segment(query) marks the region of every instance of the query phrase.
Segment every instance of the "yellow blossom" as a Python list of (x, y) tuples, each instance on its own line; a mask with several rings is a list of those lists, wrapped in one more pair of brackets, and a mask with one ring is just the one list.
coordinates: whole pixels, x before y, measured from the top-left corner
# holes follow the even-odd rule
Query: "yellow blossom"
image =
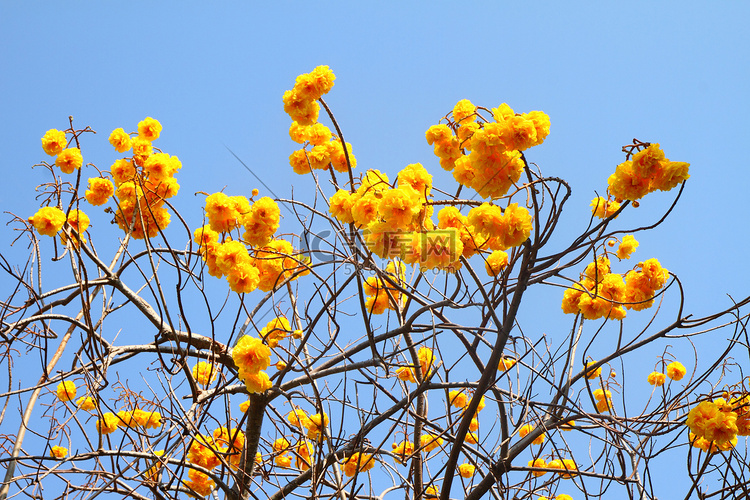
[(110, 144), (113, 146), (118, 153), (123, 153), (131, 149), (132, 143), (130, 136), (125, 132), (123, 128), (117, 128), (110, 133), (109, 140)]
[(70, 381), (62, 381), (57, 387), (56, 393), (59, 400), (65, 402), (70, 401), (75, 398), (76, 394), (76, 387), (74, 382)]
[(671, 379), (677, 381), (681, 380), (685, 376), (686, 372), (686, 368), (678, 361), (674, 361), (667, 366), (667, 376)]
[(145, 118), (145, 119), (138, 123), (138, 134), (139, 138), (145, 139), (151, 142), (158, 138), (162, 130), (162, 126), (159, 121), (150, 117)]
[(67, 140), (64, 132), (56, 129), (49, 129), (41, 139), (42, 143), (43, 149), (49, 156), (56, 156), (66, 148), (67, 144)]
[(36, 214), (28, 219), (29, 221), (40, 234), (53, 237), (60, 231), (66, 220), (65, 213), (61, 210), (55, 207), (43, 207), (36, 212)]
[(57, 156), (55, 163), (55, 165), (59, 167), (63, 173), (69, 174), (80, 168), (82, 165), (82, 156), (79, 148), (69, 148), (60, 152)]

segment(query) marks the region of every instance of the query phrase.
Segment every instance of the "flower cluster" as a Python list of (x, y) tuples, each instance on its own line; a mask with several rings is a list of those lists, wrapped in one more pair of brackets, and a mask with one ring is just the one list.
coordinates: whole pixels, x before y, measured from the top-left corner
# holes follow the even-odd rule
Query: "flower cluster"
[(578, 468), (574, 460), (565, 458), (553, 459), (548, 462), (542, 458), (537, 458), (528, 462), (528, 467), (547, 470), (535, 470), (531, 472), (534, 477), (540, 477), (545, 475), (547, 471), (556, 472), (564, 479), (569, 479), (577, 474)]
[(331, 167), (338, 172), (346, 172), (351, 168), (356, 167), (356, 160), (352, 152), (351, 144), (344, 145), (341, 139), (333, 135), (329, 128), (317, 122), (320, 108), (316, 101), (331, 90), (334, 84), (335, 76), (328, 66), (318, 66), (310, 73), (298, 76), (293, 89), (285, 92), (283, 98), (284, 110), (293, 120), (288, 133), (294, 142), (303, 144), (303, 148), (292, 153), (289, 160), (294, 172), (301, 175), (316, 169), (325, 170)]
[(655, 386), (660, 386), (664, 384), (668, 376), (671, 380), (679, 381), (684, 377), (687, 371), (685, 367), (679, 361), (674, 361), (667, 365), (666, 370), (666, 376), (664, 373), (655, 371), (649, 374), (647, 378), (648, 383)]
[(374, 467), (375, 461), (372, 456), (373, 455), (363, 453), (355, 452), (347, 458), (343, 465), (344, 472), (347, 476), (352, 477), (359, 473), (368, 471)]
[[(73, 209), (68, 213), (67, 218), (63, 211), (55, 207), (42, 207), (31, 217), (28, 220), (40, 234), (47, 236), (53, 237), (59, 233), (62, 244), (66, 244), (68, 240), (66, 233), (60, 233), (60, 231), (67, 222), (68, 228), (76, 231), (81, 241), (85, 243), (86, 239), (82, 235), (88, 228), (90, 224), (90, 219), (84, 212), (78, 209)], [(70, 242), (77, 247), (78, 243), (78, 239), (74, 239)]]
[[(567, 314), (582, 314), (585, 319), (597, 319), (602, 318), (621, 320), (627, 315), (625, 309), (642, 310), (652, 306), (655, 293), (665, 285), (669, 275), (668, 271), (654, 258), (638, 263), (633, 270), (628, 271), (625, 276), (611, 272), (610, 261), (606, 253), (587, 266), (579, 282), (575, 283), (573, 287), (566, 290), (563, 296), (562, 305), (563, 312)], [(629, 258), (639, 243), (630, 235), (626, 235), (617, 251), (618, 258)]]
[(729, 451), (737, 444), (737, 436), (750, 436), (750, 395), (743, 393), (734, 397), (724, 394), (726, 398), (718, 398), (711, 401), (703, 401), (689, 412), (686, 424), (691, 430), (689, 438), (693, 446), (701, 449), (706, 452)]
[(366, 279), (363, 286), (365, 293), (368, 297), (366, 301), (366, 307), (368, 311), (374, 314), (382, 314), (385, 310), (390, 309), (395, 310), (397, 306), (401, 303), (401, 294), (396, 287), (405, 285), (405, 266), (403, 262), (399, 260), (397, 261), (391, 261), (387, 264), (384, 279), (377, 276), (372, 276)]
[(675, 162), (668, 160), (658, 144), (638, 143), (633, 149), (644, 147), (633, 155), (632, 158), (618, 165), (615, 172), (608, 178), (608, 192), (616, 201), (629, 200), (637, 200), (649, 193), (657, 190), (668, 191), (689, 178), (688, 170), (690, 164), (683, 162)]
[(268, 375), (264, 370), (270, 366), (270, 358), (271, 352), (270, 348), (259, 339), (248, 335), (243, 335), (238, 341), (232, 352), (232, 358), (239, 371), (238, 377), (245, 382), (247, 389), (250, 393), (259, 393), (264, 392), (272, 386)]
[(323, 429), (328, 426), (329, 420), (327, 415), (325, 412), (309, 415), (304, 410), (296, 409), (288, 413), (287, 419), (291, 425), (299, 428), (303, 428), (307, 430), (307, 437), (316, 441), (322, 439), (323, 435)]
[[(295, 253), (291, 244), (284, 239), (274, 239), (274, 235), (279, 226), (280, 214), (278, 205), (268, 197), (264, 197), (252, 203), (244, 196), (229, 196), (220, 192), (208, 196), (206, 200), (206, 212), (209, 224), (195, 230), (194, 239), (211, 275), (219, 278), (225, 276), (231, 289), (238, 293), (249, 293), (258, 288), (264, 291), (270, 291), (287, 279), (294, 279), (309, 272), (306, 265), (307, 260)], [(225, 233), (244, 228), (242, 239), (233, 240)]]
[[(423, 380), (430, 372), (430, 370), (434, 361), (434, 354), (430, 348), (422, 347), (417, 351), (420, 367), (420, 372)], [(396, 374), (399, 379), (407, 382), (416, 383), (415, 373), (413, 369), (409, 367), (401, 367), (396, 370)]]
[[(161, 152), (154, 152), (153, 142), (159, 137), (163, 126), (156, 120), (148, 117), (138, 124), (138, 135), (133, 138), (121, 128), (114, 130), (110, 135), (109, 141), (117, 152), (123, 153), (132, 150), (132, 156), (116, 160), (110, 170), (113, 178), (118, 207), (114, 218), (121, 229), (126, 232), (132, 231), (132, 236), (137, 239), (152, 238), (169, 225), (171, 217), (165, 206), (165, 200), (177, 195), (180, 187), (174, 176), (183, 166), (177, 157)], [(91, 204), (102, 205), (111, 194), (108, 180), (91, 178), (89, 182), (90, 189), (87, 193), (87, 199)]]
[(457, 103), (447, 124), (432, 125), (426, 132), (426, 141), (434, 147), (435, 155), (439, 157), (441, 166), (446, 170), (452, 171), (457, 182), (476, 191), (484, 198), (498, 198), (504, 196), (513, 184), (519, 180), (524, 167), (524, 163), (521, 152), (533, 146), (541, 144), (549, 133), (550, 123), (548, 115), (538, 111), (517, 115), (506, 103), (492, 110), (494, 121), (489, 121), (477, 113), (477, 108), (469, 100), (462, 100)]
[[(519, 428), (519, 435), (522, 439), (536, 428), (531, 424), (525, 424)], [(545, 439), (545, 434), (541, 434), (535, 438), (531, 443), (535, 445), (539, 445), (543, 443)]]
[(81, 152), (78, 147), (67, 148), (68, 141), (65, 132), (54, 129), (49, 129), (41, 139), (43, 149), (49, 156), (56, 156), (55, 165), (60, 168), (63, 173), (70, 174), (79, 169), (83, 163)]
[(592, 214), (596, 217), (603, 219), (610, 217), (614, 214), (619, 210), (621, 205), (617, 202), (613, 200), (608, 200), (602, 197), (598, 197), (591, 201), (590, 207), (592, 207)]
[[(463, 391), (453, 390), (449, 392), (448, 401), (450, 405), (461, 410), (460, 414), (463, 415), (470, 403), (470, 395)], [(482, 396), (479, 401), (477, 408), (470, 422), (469, 431), (466, 437), (466, 441), (472, 444), (477, 444), (477, 437), (475, 433), (479, 427), (478, 415), (484, 408), (486, 404), (484, 395)]]
[(612, 397), (611, 390), (599, 388), (593, 391), (593, 396), (596, 403), (596, 408), (598, 412), (602, 413), (611, 411), (613, 405), (611, 399)]
[(289, 336), (292, 332), (291, 326), (287, 318), (280, 316), (270, 321), (265, 327), (261, 329), (259, 334), (261, 338), (265, 340), (269, 347), (273, 348), (277, 347), (279, 342)]
[(148, 411), (137, 408), (130, 411), (126, 410), (122, 410), (115, 414), (111, 412), (102, 413), (102, 418), (97, 420), (96, 425), (98, 431), (103, 434), (110, 434), (120, 427), (127, 428), (136, 426), (146, 429), (152, 428), (155, 429), (161, 427), (161, 413), (154, 411)]

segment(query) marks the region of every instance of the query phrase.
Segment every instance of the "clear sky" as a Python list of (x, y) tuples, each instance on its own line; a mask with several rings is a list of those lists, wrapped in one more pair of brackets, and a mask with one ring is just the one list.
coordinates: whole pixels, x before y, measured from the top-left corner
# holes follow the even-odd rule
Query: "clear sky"
[[(306, 197), (313, 189), (311, 178), (294, 175), (287, 159), (295, 148), (287, 133), (290, 121), (280, 99), (298, 75), (325, 63), (338, 77), (327, 99), (358, 159), (358, 172), (375, 167), (393, 176), (407, 164), (420, 162), (435, 173), (440, 168), (423, 134), (464, 97), (481, 106), (494, 107), (505, 102), (519, 112), (543, 110), (551, 117), (551, 136), (527, 155), (547, 175), (566, 178), (574, 189), (565, 213), (560, 242), (570, 240), (588, 222), (590, 199), (606, 190), (606, 179), (624, 158), (620, 148), (634, 138), (660, 143), (669, 159), (691, 162), (691, 178), (674, 213), (660, 229), (639, 238), (644, 258), (655, 255), (686, 287), (688, 311), (703, 314), (729, 304), (725, 294), (747, 295), (747, 160), (750, 66), (749, 3), (684, 1), (578, 2), (371, 2), (128, 2), (2, 2), (0, 8), (0, 160), (4, 181), (0, 193), (0, 209), (28, 218), (38, 208), (33, 187), (46, 180), (47, 171), (30, 167), (47, 158), (39, 140), (48, 128), (66, 129), (70, 114), (78, 127), (91, 126), (99, 135), (84, 139), (84, 160), (105, 169), (118, 157), (106, 141), (110, 131), (121, 126), (131, 132), (146, 115), (159, 119), (164, 128), (158, 146), (182, 160), (178, 208), (195, 227), (200, 221), (203, 198), (192, 195), (198, 191), (248, 195), (253, 187), (272, 197), (225, 148), (230, 146), (278, 196)], [(672, 201), (674, 193), (649, 195), (639, 208), (623, 216), (623, 224), (647, 225)], [(3, 213), (0, 249), (5, 254), (13, 236), (5, 224), (11, 217)], [(93, 220), (95, 226), (109, 223), (103, 214)], [(291, 220), (283, 230), (295, 230)]]

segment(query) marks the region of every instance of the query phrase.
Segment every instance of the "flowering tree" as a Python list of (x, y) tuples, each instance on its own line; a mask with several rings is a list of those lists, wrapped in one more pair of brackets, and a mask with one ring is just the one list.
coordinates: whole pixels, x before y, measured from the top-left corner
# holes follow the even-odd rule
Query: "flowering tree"
[[(462, 100), (425, 134), (444, 170), (451, 171), (457, 184), (436, 187), (427, 168), (415, 162), (391, 177), (376, 169), (357, 174), (355, 155), (322, 96), (332, 89), (335, 76), (326, 66), (300, 76), (283, 98), (292, 140), (303, 145), (288, 158), (294, 172), (314, 178), (316, 193), (308, 199), (276, 199), (219, 192), (206, 196), (204, 221), (185, 220), (178, 213), (180, 159), (156, 148), (162, 124), (147, 117), (132, 134), (117, 128), (108, 139), (121, 157), (106, 171), (83, 163), (82, 151), (92, 129), (49, 130), (42, 139), (51, 181), (40, 187), (42, 209), (14, 218), (22, 236), (15, 244), (29, 243), (30, 259), (19, 268), (1, 259), (9, 296), (2, 304), (2, 362), (9, 378), (3, 402), (0, 464), (6, 469), (0, 496), (93, 498), (102, 492), (135, 498), (224, 497), (229, 499), (306, 497), (381, 498), (388, 494), (412, 498), (600, 498), (617, 489), (617, 497), (655, 498), (661, 458), (684, 462), (689, 492), (729, 499), (748, 492), (747, 447), (737, 444), (750, 431), (749, 388), (730, 354), (747, 346), (745, 299), (700, 319), (684, 311), (680, 281), (654, 257), (635, 263), (636, 233), (656, 229), (680, 199), (689, 164), (668, 160), (658, 144), (636, 141), (623, 148), (624, 160), (609, 178), (605, 197), (594, 198), (590, 220), (578, 234), (553, 239), (571, 190), (563, 179), (546, 175), (525, 156), (549, 134), (550, 120), (543, 112), (515, 113), (506, 103), (490, 110)], [(635, 228), (620, 228), (616, 217), (650, 193), (677, 190), (673, 204), (658, 222)], [(665, 343), (694, 345), (720, 328), (729, 334), (725, 349), (713, 359), (676, 360)], [(529, 314), (561, 307), (571, 321), (552, 336), (525, 329)], [(88, 213), (102, 205), (120, 231), (116, 247), (93, 242), (118, 230), (101, 226), (90, 232)], [(635, 352), (654, 357), (654, 373), (629, 377), (623, 360)], [(281, 209), (288, 211), (292, 233), (280, 234)], [(552, 291), (553, 302), (541, 305), (537, 289)], [(334, 131), (319, 122), (321, 106)]]

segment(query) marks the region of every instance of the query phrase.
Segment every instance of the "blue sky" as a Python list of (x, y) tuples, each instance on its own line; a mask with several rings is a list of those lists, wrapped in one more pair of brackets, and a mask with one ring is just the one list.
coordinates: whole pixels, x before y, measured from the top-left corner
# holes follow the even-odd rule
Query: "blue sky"
[[(200, 222), (203, 197), (192, 195), (198, 191), (248, 195), (253, 187), (270, 196), (225, 148), (230, 146), (277, 195), (306, 198), (314, 186), (310, 178), (294, 175), (286, 160), (296, 146), (288, 137), (289, 118), (283, 113), (281, 97), (297, 75), (328, 64), (338, 77), (327, 99), (358, 159), (358, 172), (375, 167), (393, 176), (408, 163), (420, 162), (436, 174), (440, 170), (423, 133), (464, 97), (489, 108), (506, 102), (519, 112), (541, 109), (551, 116), (551, 136), (526, 156), (548, 175), (566, 178), (573, 187), (559, 241), (567, 241), (588, 222), (590, 199), (606, 190), (606, 179), (624, 158), (619, 149), (634, 138), (660, 143), (670, 159), (691, 162), (691, 178), (674, 213), (661, 228), (639, 238), (642, 258), (655, 256), (684, 282), (689, 310), (701, 315), (729, 304), (725, 294), (747, 294), (747, 174), (745, 146), (750, 138), (748, 85), (750, 4), (738, 2), (529, 2), (524, 6), (508, 2), (221, 2), (137, 2), (89, 2), (0, 4), (0, 152), (5, 181), (0, 192), (0, 208), (26, 218), (37, 210), (33, 188), (47, 179), (45, 170), (30, 167), (46, 158), (39, 139), (48, 128), (64, 129), (71, 114), (79, 127), (90, 126), (99, 133), (84, 140), (84, 160), (105, 169), (118, 157), (106, 141), (111, 129), (122, 127), (131, 132), (146, 115), (159, 119), (164, 127), (158, 146), (182, 160), (178, 208), (195, 227)], [(672, 193), (647, 196), (641, 207), (622, 216), (623, 225), (641, 225), (654, 220), (674, 198)], [(6, 250), (13, 234), (3, 225), (0, 247), (5, 255), (21, 255), (26, 249)], [(107, 217), (100, 213), (93, 226), (107, 226)], [(285, 231), (294, 231), (293, 221), (286, 221)]]

